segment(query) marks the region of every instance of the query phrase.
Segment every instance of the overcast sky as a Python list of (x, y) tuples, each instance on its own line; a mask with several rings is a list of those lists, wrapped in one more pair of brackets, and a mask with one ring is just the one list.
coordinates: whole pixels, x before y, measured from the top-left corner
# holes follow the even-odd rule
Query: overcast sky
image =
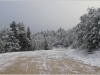
[(19, 22), (23, 22), (27, 28), (28, 25), (31, 29), (32, 33), (35, 33), (39, 31), (43, 30), (43, 31), (48, 29), (49, 30), (56, 30), (61, 27), (65, 29), (66, 30), (67, 30), (73, 27), (74, 26), (75, 26), (80, 22), (79, 20), (81, 15), (85, 14), (86, 12), (87, 14), (87, 8), (90, 7), (96, 7), (96, 8), (100, 7), (100, 1), (73, 1), (75, 0), (71, 1), (67, 1), (63, 0), (65, 1), (0, 1), (0, 29), (4, 28), (5, 27), (9, 27), (9, 26), (12, 21), (16, 21), (17, 23)]

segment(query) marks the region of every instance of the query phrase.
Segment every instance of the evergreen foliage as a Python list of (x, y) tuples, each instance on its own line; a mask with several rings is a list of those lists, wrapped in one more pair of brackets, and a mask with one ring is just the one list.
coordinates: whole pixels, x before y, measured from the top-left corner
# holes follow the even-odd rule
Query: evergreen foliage
[(31, 46), (31, 42), (30, 41), (28, 37), (27, 39), (27, 34), (25, 30), (25, 27), (23, 23), (19, 23), (17, 24), (18, 28), (18, 40), (20, 41), (21, 51), (25, 51), (29, 50), (28, 47)]
[(17, 26), (15, 21), (13, 21), (10, 25), (11, 30), (14, 32), (14, 36), (17, 38), (18, 38), (17, 31)]
[(45, 38), (44, 45), (44, 50), (49, 50), (48, 44)]

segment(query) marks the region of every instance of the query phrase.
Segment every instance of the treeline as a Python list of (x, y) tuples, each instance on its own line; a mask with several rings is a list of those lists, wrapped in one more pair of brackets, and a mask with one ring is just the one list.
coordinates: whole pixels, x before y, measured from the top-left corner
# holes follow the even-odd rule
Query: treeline
[[(0, 31), (0, 53), (10, 52), (25, 51), (31, 51), (43, 49), (41, 50), (47, 50), (52, 49), (51, 43), (49, 44), (48, 40), (47, 42), (48, 39), (46, 35), (42, 36), (45, 38), (43, 39), (40, 37), (38, 37), (42, 39), (42, 44), (40, 39), (34, 39), (34, 37), (32, 33), (31, 35), (31, 31), (29, 27), (28, 27), (26, 31), (25, 26), (23, 23), (17, 23), (17, 25), (15, 21), (13, 21), (10, 25), (10, 27), (9, 28), (5, 28)], [(49, 41), (51, 41), (50, 39)]]
[(48, 49), (52, 49), (53, 46), (57, 47), (57, 46), (61, 47), (59, 46), (63, 47), (67, 47), (68, 44), (66, 39), (67, 31), (66, 31), (60, 27), (57, 31), (51, 30), (53, 31), (47, 31), (49, 30), (45, 31), (42, 31), (37, 33), (33, 35), (33, 38), (36, 44), (34, 45), (36, 48), (37, 49), (43, 49), (44, 45), (43, 47), (44, 44), (43, 44), (45, 40), (47, 42), (48, 48)]
[[(60, 27), (57, 31), (47, 31), (49, 30), (45, 31), (42, 31), (35, 34), (32, 34), (30, 28), (28, 27), (26, 31), (25, 26), (23, 23), (17, 23), (17, 25), (15, 21), (14, 21), (11, 23), (9, 28), (5, 28), (0, 31), (0, 53), (9, 52), (23, 51), (27, 51), (42, 50), (49, 50), (53, 48), (54, 46), (59, 47), (67, 47), (71, 44), (70, 43), (66, 38), (69, 32), (66, 31)], [(71, 37), (72, 36), (69, 37), (72, 41)]]
[(80, 23), (76, 24), (78, 25), (69, 30), (65, 31), (65, 30), (61, 28), (57, 31), (56, 32), (54, 31), (41, 32), (36, 34), (35, 35), (36, 38), (34, 39), (37, 39), (37, 35), (42, 37), (42, 36), (46, 35), (49, 39), (49, 41), (51, 37), (51, 41), (50, 41), (52, 46), (56, 46), (60, 45), (61, 47), (61, 45), (66, 48), (70, 46), (73, 48), (80, 49), (84, 49), (88, 51), (88, 52), (92, 52), (100, 49), (100, 8), (95, 8), (91, 7), (93, 8), (88, 8), (87, 11), (89, 11), (85, 14), (83, 14), (80, 18)]
[(51, 30), (53, 31), (42, 31), (35, 34), (32, 34), (30, 28), (28, 27), (26, 31), (25, 29), (25, 25), (22, 23), (17, 23), (13, 21), (10, 25), (10, 28), (5, 28), (0, 31), (0, 53), (5, 52), (26, 51), (43, 50), (48, 50), (53, 48), (54, 47), (62, 47), (66, 48), (70, 46), (73, 48), (80, 49), (85, 49), (89, 52), (92, 52), (96, 50), (99, 50), (100, 46), (100, 8), (94, 9), (96, 8), (88, 8), (88, 13), (81, 16), (80, 19), (80, 23), (76, 26), (71, 29), (70, 29), (66, 31), (62, 28), (60, 27), (57, 31)]
[(1, 54), (3, 52), (13, 52), (14, 50), (14, 52), (18, 51), (22, 51), (33, 50), (32, 44), (33, 46), (32, 42), (30, 29), (28, 26), (27, 31), (25, 31), (25, 27), (23, 23), (19, 23), (17, 24), (13, 21), (10, 25), (10, 29), (6, 28), (2, 29), (0, 32), (0, 50)]

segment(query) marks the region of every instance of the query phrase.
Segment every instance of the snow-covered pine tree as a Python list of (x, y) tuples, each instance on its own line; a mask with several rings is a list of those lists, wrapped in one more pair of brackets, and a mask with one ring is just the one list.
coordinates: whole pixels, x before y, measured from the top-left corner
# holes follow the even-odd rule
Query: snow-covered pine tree
[(29, 40), (31, 44), (29, 45), (28, 46), (28, 50), (34, 50), (33, 46), (32, 48), (33, 45), (31, 35), (31, 31), (28, 25), (27, 32), (27, 37)]
[(4, 53), (5, 51), (5, 45), (4, 40), (3, 42), (0, 38), (0, 53)]
[(19, 44), (21, 47), (21, 51), (28, 51), (28, 47), (31, 46), (31, 42), (30, 41), (27, 37), (27, 33), (26, 33), (24, 24), (23, 23), (19, 23), (17, 24), (18, 28), (18, 38), (20, 42), (20, 44)]
[(16, 22), (14, 20), (10, 25), (11, 30), (14, 32), (14, 36), (18, 39), (17, 27)]
[(100, 48), (99, 41), (100, 43), (100, 33), (99, 35), (100, 27), (100, 23), (99, 25), (100, 17), (100, 13), (99, 8), (97, 9), (93, 8), (89, 8), (88, 10), (88, 14), (84, 14), (84, 15), (80, 17), (81, 22), (76, 26), (76, 32), (78, 36), (78, 40), (77, 38), (79, 46), (79, 47), (82, 46), (84, 46), (82, 47), (86, 49), (90, 52), (91, 52)]
[(36, 42), (33, 38), (32, 40), (32, 50), (37, 50), (37, 47)]
[(48, 49), (52, 49), (52, 40), (51, 36), (47, 36), (46, 39), (48, 45)]
[(5, 50), (6, 52), (10, 52), (15, 51), (13, 52), (17, 51), (20, 51), (21, 46), (20, 48), (19, 44), (19, 40), (15, 38), (17, 37), (14, 36), (14, 34), (11, 30), (8, 35), (8, 37), (6, 37), (7, 42), (6, 43)]
[(88, 38), (88, 45), (87, 46), (89, 47), (87, 47), (90, 53), (91, 52), (95, 50), (99, 49), (100, 45), (99, 47), (100, 37), (99, 31), (100, 29), (100, 23), (99, 25), (100, 18), (100, 14), (99, 10), (97, 10), (93, 8), (89, 10), (93, 11), (92, 12), (91, 16), (92, 15), (93, 15), (91, 19), (91, 27), (89, 24), (90, 28), (89, 26), (90, 31), (89, 29), (89, 35), (87, 36)]
[(45, 37), (44, 46), (44, 50), (49, 50), (48, 44), (46, 39)]
[(28, 25), (27, 32), (27, 36), (29, 39), (30, 41), (31, 39), (31, 31)]
[(15, 51), (19, 51), (20, 50), (20, 46), (17, 46), (15, 45), (19, 43), (18, 39), (16, 39), (15, 35), (14, 37), (14, 32), (9, 29), (5, 28), (1, 30), (0, 33), (0, 38), (2, 41), (3, 42), (4, 42), (5, 46), (5, 50), (6, 52), (10, 51), (8, 52)]

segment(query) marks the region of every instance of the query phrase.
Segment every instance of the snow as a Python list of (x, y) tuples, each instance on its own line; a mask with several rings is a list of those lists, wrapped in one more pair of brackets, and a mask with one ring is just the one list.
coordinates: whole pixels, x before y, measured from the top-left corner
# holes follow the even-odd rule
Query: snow
[(66, 55), (70, 58), (72, 58), (76, 60), (84, 63), (85, 64), (87, 64), (91, 66), (96, 66), (100, 67), (100, 51), (96, 51), (92, 54), (89, 54), (85, 51), (87, 50), (79, 50), (68, 48), (69, 49), (65, 49), (67, 50)]
[[(36, 58), (32, 58), (32, 60), (30, 62), (26, 63), (22, 63), (21, 67), (26, 68), (25, 70), (27, 71), (29, 66), (31, 63), (36, 61), (36, 63), (38, 59), (38, 64), (35, 66), (38, 68), (46, 70), (48, 69), (53, 70), (49, 68), (52, 68), (46, 64), (48, 59), (49, 62), (51, 60), (49, 59), (54, 59), (53, 63), (54, 62), (56, 62), (55, 60), (62, 61), (62, 58), (70, 58), (78, 61), (79, 62), (84, 62), (82, 63), (87, 64), (91, 66), (96, 66), (100, 67), (100, 51), (93, 52), (95, 53), (93, 54), (89, 54), (85, 51), (87, 50), (78, 50), (69, 48), (67, 49), (62, 48), (58, 49), (54, 48), (53, 50), (44, 50), (30, 51), (20, 52), (16, 52), (6, 53), (0, 54), (0, 71), (5, 69), (7, 67), (11, 65), (16, 62), (17, 58), (20, 57), (24, 57), (25, 55), (25, 58), (21, 58), (21, 60), (25, 60), (29, 57), (34, 57), (38, 55), (39, 56), (41, 57), (34, 59)], [(61, 66), (56, 66), (59, 64), (55, 63), (54, 69), (55, 68), (59, 68), (61, 70), (59, 71), (63, 73), (63, 71), (68, 69), (71, 70), (72, 70), (70, 66), (69, 68), (66, 63), (62, 62), (63, 65), (65, 65), (65, 69)], [(73, 64), (72, 67), (74, 66)], [(82, 64), (81, 67), (83, 66)]]
[[(41, 58), (39, 58), (41, 60), (43, 59), (45, 61), (42, 63), (42, 65), (40, 64), (41, 67), (44, 67), (46, 69), (46, 60), (45, 59), (47, 56), (42, 57), (44, 55), (43, 53), (45, 52), (48, 52), (49, 55), (50, 56), (50, 58), (54, 58), (54, 56), (52, 56), (53, 53), (55, 56), (56, 52), (54, 51), (52, 52), (52, 50), (48, 50), (48, 51), (45, 50), (40, 50), (41, 51), (11, 52), (11, 53), (2, 53), (2, 54), (0, 54), (0, 70), (4, 70), (7, 67), (11, 65), (17, 60), (18, 57), (22, 57), (25, 56), (25, 57), (34, 57), (38, 55), (40, 55), (41, 56)], [(26, 70), (27, 71), (28, 68), (28, 65), (24, 63), (21, 65), (24, 66), (27, 65), (26, 67), (27, 67)], [(21, 60), (25, 60), (26, 58), (21, 58)], [(34, 58), (33, 59), (31, 62), (34, 61)], [(42, 55), (42, 56), (41, 55)], [(56, 58), (57, 58), (57, 57)]]
[(100, 21), (97, 23), (100, 24)]

